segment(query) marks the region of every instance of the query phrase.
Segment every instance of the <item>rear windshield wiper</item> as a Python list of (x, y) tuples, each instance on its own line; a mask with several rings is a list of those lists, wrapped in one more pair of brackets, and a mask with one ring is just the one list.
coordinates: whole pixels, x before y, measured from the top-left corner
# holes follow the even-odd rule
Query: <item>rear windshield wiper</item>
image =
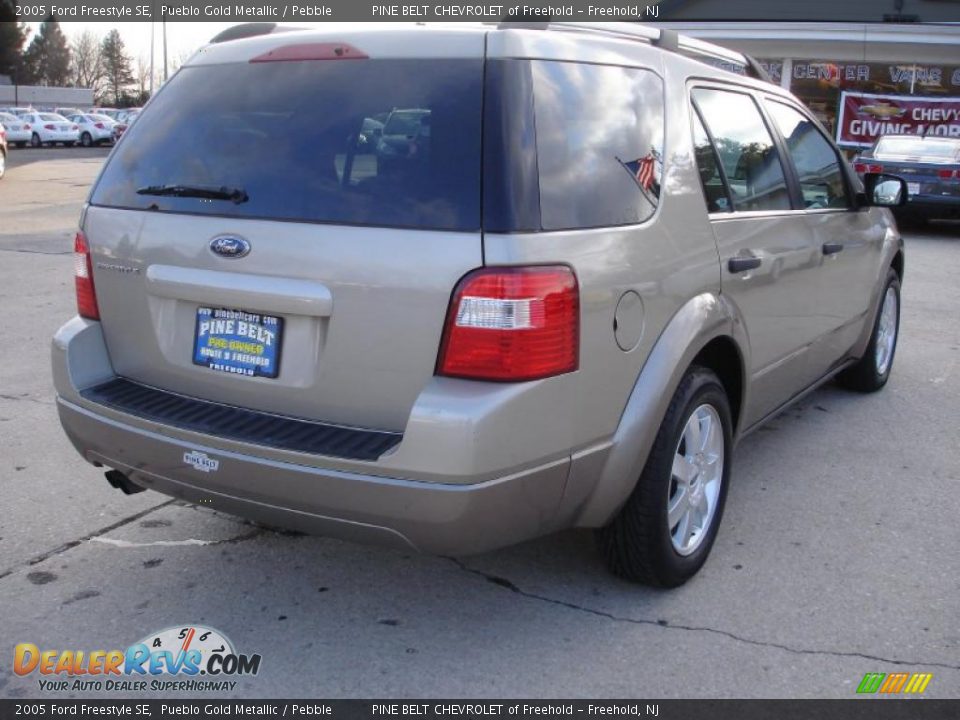
[(246, 191), (241, 188), (236, 188), (225, 186), (218, 187), (175, 184), (161, 185), (147, 186), (137, 189), (137, 194), (144, 195), (185, 197), (191, 197), (216, 200), (227, 200), (237, 204), (245, 203), (249, 198)]

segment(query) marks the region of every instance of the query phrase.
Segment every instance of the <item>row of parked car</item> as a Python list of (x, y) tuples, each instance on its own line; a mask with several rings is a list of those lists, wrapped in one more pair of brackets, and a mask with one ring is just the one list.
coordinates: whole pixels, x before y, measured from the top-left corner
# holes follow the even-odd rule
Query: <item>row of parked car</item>
[(97, 108), (86, 110), (75, 108), (56, 108), (50, 111), (39, 110), (31, 107), (0, 108), (0, 126), (5, 132), (8, 145), (40, 147), (59, 143), (68, 146), (80, 145), (86, 147), (115, 142), (139, 114), (140, 108), (125, 109)]

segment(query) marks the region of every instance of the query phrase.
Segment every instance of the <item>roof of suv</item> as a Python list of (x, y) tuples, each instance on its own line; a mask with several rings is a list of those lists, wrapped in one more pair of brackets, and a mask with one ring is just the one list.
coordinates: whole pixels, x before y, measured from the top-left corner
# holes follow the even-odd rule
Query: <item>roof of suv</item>
[[(763, 73), (752, 59), (735, 51), (665, 30), (624, 22), (598, 23), (452, 23), (360, 25), (345, 29), (299, 29), (267, 23), (253, 23), (234, 27), (217, 36), (190, 59), (188, 65), (292, 59), (322, 59), (315, 53), (329, 51), (329, 59), (374, 58), (428, 58), (481, 57), (530, 58), (619, 63), (644, 61), (654, 68), (661, 68), (667, 53), (694, 75), (729, 82), (732, 78), (789, 96), (787, 92), (765, 81)], [(743, 67), (750, 77), (724, 69), (724, 65)], [(419, 36), (416, 43), (410, 43), (411, 33)]]

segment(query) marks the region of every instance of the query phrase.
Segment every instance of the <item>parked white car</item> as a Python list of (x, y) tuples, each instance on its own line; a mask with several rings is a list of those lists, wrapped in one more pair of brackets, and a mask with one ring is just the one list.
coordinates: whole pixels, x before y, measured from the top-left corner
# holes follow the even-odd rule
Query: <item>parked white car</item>
[(32, 112), (21, 116), (30, 126), (31, 133), (30, 142), (33, 147), (38, 147), (48, 144), (62, 143), (66, 146), (71, 146), (79, 142), (80, 138), (79, 126), (60, 115), (54, 113)]
[(116, 124), (114, 120), (104, 115), (94, 114), (75, 114), (66, 118), (79, 127), (79, 141), (82, 146), (87, 147), (113, 141), (113, 129)]
[(20, 118), (10, 113), (0, 112), (0, 124), (5, 128), (7, 135), (7, 141), (10, 145), (14, 144), (19, 147), (23, 147), (31, 140), (31, 132), (29, 124), (24, 121)]

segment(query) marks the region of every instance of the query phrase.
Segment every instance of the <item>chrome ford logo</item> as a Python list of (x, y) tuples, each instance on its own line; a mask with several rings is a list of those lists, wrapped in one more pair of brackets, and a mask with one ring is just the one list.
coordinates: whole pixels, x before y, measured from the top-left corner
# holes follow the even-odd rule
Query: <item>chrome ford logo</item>
[(209, 247), (214, 254), (227, 258), (241, 258), (249, 254), (251, 247), (250, 243), (244, 239), (234, 236), (220, 236), (211, 240)]

